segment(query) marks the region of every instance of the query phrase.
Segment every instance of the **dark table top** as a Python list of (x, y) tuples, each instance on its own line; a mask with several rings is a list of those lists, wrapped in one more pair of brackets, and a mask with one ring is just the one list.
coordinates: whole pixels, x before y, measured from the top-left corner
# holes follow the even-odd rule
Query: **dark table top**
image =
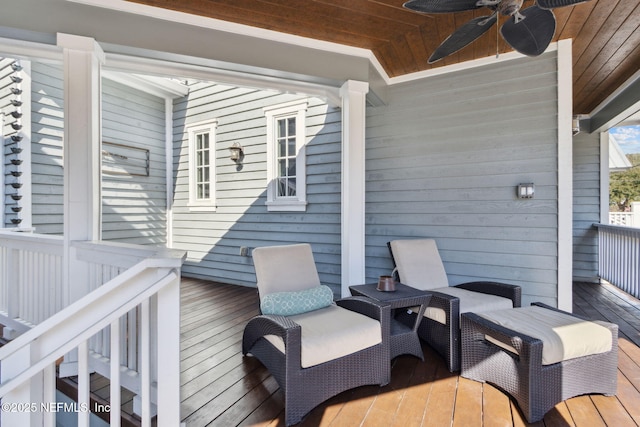
[(427, 291), (417, 289), (400, 283), (396, 283), (396, 291), (381, 291), (377, 290), (377, 283), (370, 283), (372, 284), (356, 285), (348, 287), (353, 295), (359, 295), (368, 297), (381, 302), (387, 302), (391, 304), (396, 303), (400, 306), (418, 305), (427, 303), (431, 296), (431, 293)]

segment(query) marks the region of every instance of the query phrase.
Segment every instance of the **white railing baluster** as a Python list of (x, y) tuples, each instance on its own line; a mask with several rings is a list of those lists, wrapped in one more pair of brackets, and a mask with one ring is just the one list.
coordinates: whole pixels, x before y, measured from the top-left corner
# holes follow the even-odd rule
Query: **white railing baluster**
[(87, 341), (83, 341), (78, 347), (78, 377), (78, 398), (77, 396), (78, 411), (77, 415), (78, 419), (78, 427), (89, 427), (90, 417), (90, 412), (83, 409), (85, 408), (89, 408), (90, 400), (90, 383), (89, 362), (88, 357), (89, 349)]
[[(55, 364), (50, 364), (43, 370), (44, 376), (43, 380), (44, 386), (42, 402), (46, 405), (56, 402), (56, 369)], [(56, 427), (56, 415), (55, 411), (41, 411), (43, 418), (43, 427)]]
[(111, 323), (110, 330), (110, 364), (110, 427), (120, 427), (121, 423), (121, 400), (120, 377), (120, 367), (121, 363), (120, 358), (121, 353), (120, 350), (121, 343), (120, 338), (120, 318)]
[(140, 350), (141, 356), (141, 365), (139, 368), (141, 379), (141, 423), (142, 427), (151, 427), (151, 414), (150, 383), (151, 379), (150, 370), (150, 315), (149, 300), (144, 300), (140, 306), (140, 340), (141, 346)]

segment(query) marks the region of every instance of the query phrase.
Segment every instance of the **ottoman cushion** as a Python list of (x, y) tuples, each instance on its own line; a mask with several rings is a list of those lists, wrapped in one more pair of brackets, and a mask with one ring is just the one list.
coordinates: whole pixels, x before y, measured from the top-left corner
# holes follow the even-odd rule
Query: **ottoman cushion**
[[(566, 360), (584, 356), (609, 352), (612, 348), (612, 335), (609, 329), (596, 322), (586, 321), (567, 314), (535, 306), (495, 311), (478, 313), (478, 315), (499, 325), (543, 341), (542, 364), (549, 365)], [(506, 348), (504, 344), (487, 336), (488, 340)], [(515, 349), (509, 347), (507, 350), (517, 353)]]

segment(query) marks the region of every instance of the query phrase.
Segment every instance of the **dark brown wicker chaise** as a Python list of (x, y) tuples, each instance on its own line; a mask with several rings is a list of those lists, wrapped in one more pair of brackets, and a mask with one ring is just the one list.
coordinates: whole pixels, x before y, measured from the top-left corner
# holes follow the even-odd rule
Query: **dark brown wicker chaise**
[[(460, 370), (460, 313), (472, 311), (476, 312), (517, 307), (521, 306), (521, 288), (516, 285), (487, 281), (466, 283), (453, 286), (449, 286), (448, 278), (435, 241), (431, 239), (408, 239), (404, 240), (394, 240), (388, 243), (392, 258), (395, 264), (399, 282), (415, 288), (431, 291), (432, 296), (418, 330), (419, 337), (424, 340), (445, 359), (448, 369), (452, 372)], [(409, 326), (414, 324), (416, 312), (402, 312), (396, 318)]]
[[(518, 314), (495, 312), (478, 314), (466, 313), (462, 315), (462, 377), (493, 384), (513, 397), (529, 422), (537, 422), (559, 402), (583, 394), (593, 394), (615, 395), (617, 386), (618, 325), (604, 322), (591, 322), (540, 303), (534, 303), (532, 307), (510, 310)], [(516, 331), (514, 327), (528, 331), (531, 335)], [(545, 338), (532, 338), (533, 332)], [(553, 316), (570, 318), (557, 320)], [(546, 325), (547, 332), (542, 331)]]
[(390, 357), (389, 340), (390, 306), (362, 297), (350, 297), (333, 302), (333, 294), (329, 288), (320, 284), (310, 244), (255, 248), (252, 255), (255, 267), (262, 314), (250, 320), (244, 330), (242, 354), (256, 356), (276, 379), (285, 397), (285, 422), (287, 426), (298, 423), (309, 411), (322, 402), (346, 390), (365, 385), (387, 385), (390, 379)]

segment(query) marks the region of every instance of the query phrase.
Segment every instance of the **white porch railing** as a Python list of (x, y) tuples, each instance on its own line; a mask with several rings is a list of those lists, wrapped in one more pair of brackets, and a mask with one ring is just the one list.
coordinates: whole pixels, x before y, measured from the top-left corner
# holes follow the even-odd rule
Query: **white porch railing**
[[(144, 425), (150, 425), (153, 403), (157, 404), (158, 425), (179, 425), (179, 272), (185, 253), (119, 244), (80, 242), (72, 243), (73, 259), (89, 272), (91, 292), (47, 319), (42, 320), (32, 315), (51, 302), (57, 306), (65, 304), (68, 294), (63, 285), (62, 258), (62, 238), (0, 231), (0, 289), (1, 303), (0, 324), (12, 323), (24, 333), (0, 349), (0, 398), (9, 410), (0, 412), (1, 425), (55, 425), (55, 368), (55, 361), (77, 348), (77, 358), (72, 364), (79, 381), (78, 417), (80, 426), (88, 425), (89, 372), (97, 371), (111, 379), (111, 398), (110, 405), (111, 425), (119, 425), (120, 416), (119, 391), (121, 385), (137, 393), (140, 399), (139, 409)], [(160, 342), (156, 339), (158, 330), (164, 331)], [(45, 292), (49, 292), (48, 297), (40, 297)]]
[(630, 205), (630, 212), (609, 212), (609, 225), (615, 225), (631, 227), (636, 227), (640, 228), (640, 202), (632, 202)]
[(609, 212), (609, 224), (612, 225), (624, 226), (633, 227), (640, 227), (640, 212)]
[(599, 224), (594, 224), (598, 228), (599, 248), (599, 276), (628, 293), (640, 299), (640, 228), (618, 226)]
[(53, 315), (65, 306), (64, 296), (62, 262), (63, 258), (63, 239), (59, 236), (37, 235), (28, 233), (1, 231), (0, 238), (0, 322), (6, 326), (4, 332), (5, 338), (12, 338)]

